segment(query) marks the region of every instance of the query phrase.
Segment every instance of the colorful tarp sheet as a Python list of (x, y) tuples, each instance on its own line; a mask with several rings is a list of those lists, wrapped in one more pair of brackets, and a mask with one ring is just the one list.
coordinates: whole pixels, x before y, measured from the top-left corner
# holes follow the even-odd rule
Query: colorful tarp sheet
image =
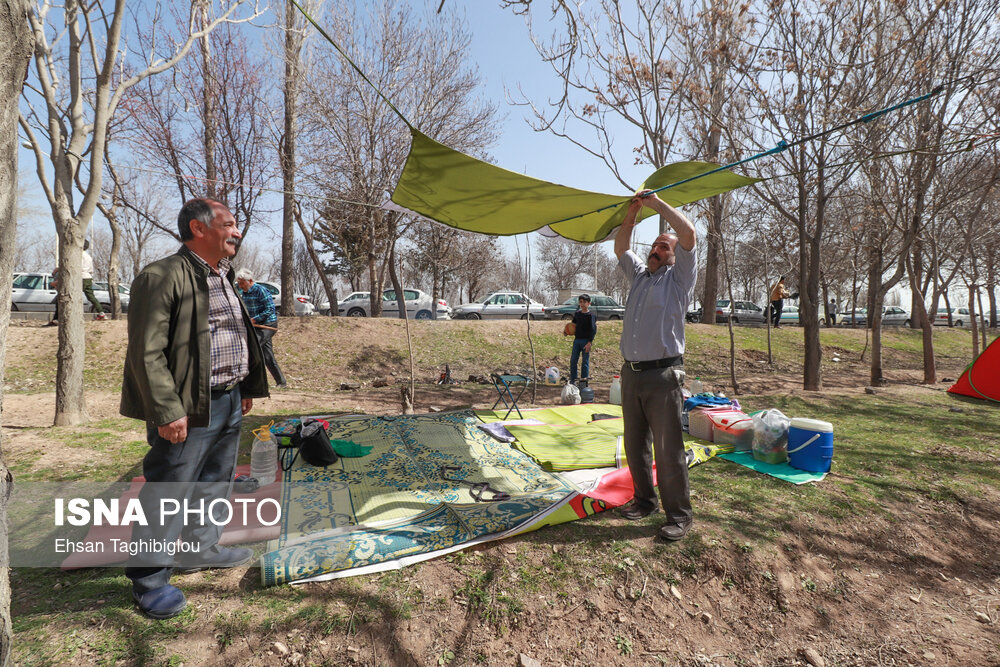
[(825, 478), (826, 473), (816, 473), (793, 468), (786, 462), (778, 464), (772, 464), (755, 460), (750, 452), (734, 452), (719, 455), (720, 458), (733, 462), (756, 471), (796, 485), (820, 481)]
[[(606, 239), (624, 218), (630, 193), (613, 195), (589, 192), (551, 183), (506, 170), (446, 147), (411, 127), (412, 142), (406, 164), (391, 198), (394, 203), (434, 220), (458, 229), (494, 235), (511, 235), (533, 231), (547, 226), (561, 236), (581, 242), (594, 242)], [(660, 198), (674, 206), (690, 203), (754, 183), (760, 180), (723, 171), (659, 192)], [(715, 169), (718, 165), (701, 162), (680, 162), (659, 169), (644, 182), (640, 189), (656, 189)], [(640, 218), (655, 214), (644, 208)], [(593, 212), (604, 207), (612, 207), (599, 212)]]
[[(354, 417), (333, 419), (328, 431), (331, 437), (374, 447), (369, 456), (342, 460), (322, 470), (300, 462), (287, 471), (281, 501), (283, 512), (280, 536), (268, 544), (268, 552), (261, 558), (263, 583), (271, 585), (433, 553), (487, 536), (520, 528), (547, 511), (566, 505), (577, 492), (571, 484), (543, 470), (527, 456), (477, 429), (479, 421), (471, 411), (445, 414), (398, 417)], [(501, 502), (476, 502), (471, 484), (486, 483), (491, 491), (507, 494), (510, 498)], [(570, 508), (567, 520), (603, 509), (600, 503)], [(446, 476), (469, 484), (442, 479), (442, 468)]]

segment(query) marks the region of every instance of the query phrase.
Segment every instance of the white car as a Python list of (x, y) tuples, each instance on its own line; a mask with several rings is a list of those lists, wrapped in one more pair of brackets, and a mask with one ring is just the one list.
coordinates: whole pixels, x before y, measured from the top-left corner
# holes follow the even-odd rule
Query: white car
[[(54, 312), (57, 290), (52, 284), (51, 273), (15, 273), (13, 277), (11, 310), (29, 312)], [(110, 312), (110, 296), (108, 292), (108, 282), (94, 281), (92, 285), (95, 296), (105, 312)], [(127, 312), (129, 303), (129, 287), (119, 284), (119, 292), (122, 312)], [(89, 301), (84, 298), (83, 303), (84, 312), (90, 312), (93, 308)]]
[[(414, 289), (404, 289), (407, 316), (414, 319), (431, 320), (432, 296), (422, 291)], [(370, 292), (354, 292), (338, 303), (338, 313), (343, 316), (354, 317), (370, 317)], [(382, 306), (382, 317), (398, 317), (399, 312), (395, 289), (387, 289), (383, 291)], [(445, 300), (438, 299), (436, 307), (437, 319), (451, 319), (451, 310)]]
[(519, 292), (501, 291), (490, 294), (486, 299), (479, 303), (464, 304), (454, 309), (454, 318), (459, 319), (528, 319), (541, 319), (545, 317), (543, 304), (532, 300), (526, 295)]
[[(798, 306), (783, 306), (780, 318), (780, 323), (783, 325), (787, 324), (796, 325), (800, 325), (800, 314)], [(818, 322), (821, 327), (826, 325), (826, 320), (821, 310), (818, 317)]]
[(949, 309), (945, 307), (939, 307), (933, 322), (933, 326), (954, 326), (958, 327), (969, 326), (970, 322), (970, 312), (968, 308), (951, 308), (951, 322), (949, 325)]
[[(308, 316), (315, 314), (315, 307), (308, 296), (300, 294), (294, 294), (293, 302), (294, 312), (295, 316)], [(262, 281), (255, 281), (271, 294), (276, 309), (280, 309), (281, 301), (281, 291), (279, 286), (274, 284)]]

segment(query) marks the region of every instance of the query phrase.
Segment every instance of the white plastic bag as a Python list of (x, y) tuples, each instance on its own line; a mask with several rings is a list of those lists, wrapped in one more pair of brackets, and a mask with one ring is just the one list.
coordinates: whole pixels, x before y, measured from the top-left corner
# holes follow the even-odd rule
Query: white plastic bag
[(575, 385), (567, 383), (563, 388), (561, 394), (561, 400), (563, 405), (581, 404), (581, 398), (579, 390)]
[(788, 431), (791, 420), (777, 409), (770, 409), (753, 414), (753, 423), (754, 431), (752, 447), (752, 453), (755, 459), (769, 463), (780, 463), (787, 460), (787, 449)]

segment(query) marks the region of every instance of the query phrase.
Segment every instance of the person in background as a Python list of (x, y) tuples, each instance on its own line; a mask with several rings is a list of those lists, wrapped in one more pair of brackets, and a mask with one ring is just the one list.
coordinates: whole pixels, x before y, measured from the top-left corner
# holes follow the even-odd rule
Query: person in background
[(596, 335), (597, 325), (596, 315), (590, 311), (591, 299), (588, 294), (579, 295), (578, 302), (579, 309), (574, 313), (572, 321), (573, 325), (574, 337), (571, 354), (569, 384), (575, 384), (577, 379), (577, 364), (579, 358), (581, 362), (579, 379), (589, 382), (590, 374), (589, 359), (593, 341)]
[(831, 298), (829, 304), (828, 308), (829, 326), (835, 326), (837, 323), (838, 307), (837, 303), (835, 299)]
[(104, 320), (105, 316), (102, 306), (96, 297), (93, 290), (93, 275), (94, 265), (93, 260), (88, 251), (90, 243), (85, 238), (84, 242), (82, 256), (82, 276), (83, 290), (86, 297), (92, 305), (92, 310), (97, 313), (95, 320)]
[(770, 295), (772, 324), (776, 328), (780, 328), (780, 319), (783, 307), (783, 300), (790, 296), (785, 284), (785, 276), (780, 276), (778, 282), (772, 287)]
[[(229, 264), (241, 236), (232, 213), (220, 202), (205, 197), (186, 201), (178, 215), (178, 230), (183, 244), (177, 253), (147, 265), (132, 282), (120, 414), (145, 421), (149, 449), (142, 462), (145, 481), (139, 497), (147, 517), (159, 517), (163, 501), (185, 502), (190, 507), (210, 507), (231, 493), (239, 446), (242, 417), (252, 409), (254, 398), (268, 396), (266, 369), (253, 326), (233, 283), (234, 273)], [(183, 591), (169, 584), (172, 574), (206, 569), (235, 567), (251, 561), (254, 552), (246, 548), (220, 548), (218, 543), (224, 521), (216, 516), (182, 515), (171, 522), (150, 518), (147, 525), (134, 525), (126, 574), (132, 584), (132, 597), (142, 613), (157, 620), (176, 617), (187, 605)], [(175, 557), (156, 549), (156, 544), (193, 547)]]
[[(692, 299), (697, 275), (695, 227), (685, 216), (649, 191), (644, 189), (632, 199), (615, 239), (614, 249), (621, 268), (632, 284), (626, 304), (620, 348), (624, 360), (621, 375), (624, 446), (633, 482), (635, 500), (620, 512), (625, 519), (638, 520), (657, 511), (657, 488), (667, 521), (658, 531), (659, 538), (669, 541), (679, 540), (687, 534), (693, 524), (693, 512), (690, 501), (688, 470), (681, 423), (685, 313)], [(645, 263), (630, 249), (632, 232), (638, 214), (644, 205), (656, 211), (672, 228), (676, 234), (661, 234), (654, 240)], [(653, 486), (652, 467), (655, 456), (657, 486)], [(652, 451), (647, 437), (652, 434)]]
[(278, 389), (283, 389), (287, 387), (286, 381), (274, 355), (272, 339), (277, 330), (277, 315), (271, 294), (260, 285), (256, 283), (251, 271), (246, 268), (240, 268), (236, 274), (236, 280), (246, 307), (255, 328), (256, 334), (262, 350), (265, 364), (274, 379)]

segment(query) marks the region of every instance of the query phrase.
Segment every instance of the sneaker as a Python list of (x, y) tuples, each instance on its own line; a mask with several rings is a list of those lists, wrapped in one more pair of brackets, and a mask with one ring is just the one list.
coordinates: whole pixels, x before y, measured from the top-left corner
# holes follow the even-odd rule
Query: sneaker
[(104, 313), (100, 313), (96, 315), (95, 320), (99, 320), (98, 321), (106, 319), (106, 315)]
[(182, 574), (192, 573), (210, 569), (223, 569), (241, 566), (251, 561), (254, 557), (253, 550), (246, 548), (221, 548), (217, 546), (211, 548), (205, 553), (198, 556), (199, 560), (195, 562), (189, 562), (173, 569), (175, 573)]
[(655, 505), (651, 505), (647, 506), (634, 500), (631, 504), (621, 509), (618, 513), (624, 518), (633, 521), (642, 519), (652, 514), (659, 512), (659, 507)]
[(281, 384), (277, 384), (275, 388), (281, 390), (287, 389), (288, 387), (287, 383), (279, 383)]
[(186, 598), (181, 590), (171, 585), (166, 585), (140, 594), (133, 589), (132, 597), (142, 613), (151, 618), (158, 620), (164, 620), (177, 616), (186, 608)]
[(669, 522), (659, 528), (658, 536), (667, 541), (677, 541), (686, 536), (692, 525), (693, 521), (685, 522)]

